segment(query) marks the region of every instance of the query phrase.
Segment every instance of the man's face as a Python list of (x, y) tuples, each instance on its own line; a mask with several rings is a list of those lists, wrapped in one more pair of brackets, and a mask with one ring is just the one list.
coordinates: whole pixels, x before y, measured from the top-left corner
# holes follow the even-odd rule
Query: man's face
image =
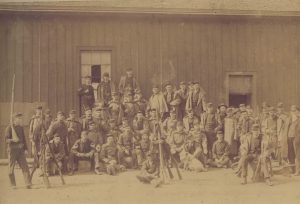
[(92, 112), (88, 111), (90, 112), (86, 112), (86, 117), (87, 119), (91, 119), (92, 117)]
[(177, 131), (181, 132), (183, 129), (183, 125), (177, 125), (176, 130), (177, 128)]
[(155, 118), (156, 116), (156, 111), (151, 111), (150, 114), (151, 117)]
[(68, 115), (70, 116), (69, 117), (72, 119), (74, 119), (76, 116), (76, 114), (72, 113)]
[(143, 114), (141, 113), (137, 113), (137, 115), (136, 115), (138, 120), (142, 120), (143, 118)]
[(37, 116), (41, 116), (42, 114), (42, 110), (40, 109), (36, 109), (36, 114)]
[(142, 99), (142, 95), (140, 94), (135, 94), (135, 99), (138, 100)]
[(269, 114), (271, 118), (275, 118), (276, 114), (274, 111), (270, 111)]
[(127, 71), (126, 74), (128, 78), (129, 76), (129, 78), (133, 77), (133, 72), (131, 71)]
[(226, 111), (226, 107), (225, 106), (221, 106), (220, 108), (220, 112), (221, 112), (225, 113)]
[(171, 120), (172, 119), (176, 119), (176, 113), (175, 112), (171, 112), (170, 115)]
[(224, 139), (224, 138), (223, 134), (218, 134), (217, 137), (219, 141), (223, 141)]
[(113, 137), (108, 137), (107, 140), (108, 145), (109, 144), (113, 144), (114, 142), (114, 141)]
[(82, 132), (81, 135), (81, 141), (85, 142), (86, 140), (87, 142), (87, 133), (86, 132)]
[(92, 84), (91, 83), (91, 79), (90, 78), (86, 78), (85, 83), (88, 85)]
[(63, 121), (65, 119), (63, 115), (61, 114), (60, 113), (57, 117), (58, 121)]
[(104, 76), (103, 79), (104, 82), (108, 82), (109, 80), (110, 79), (106, 76)]
[(23, 121), (23, 118), (21, 117), (16, 117), (14, 120), (14, 124), (17, 125), (22, 125)]
[(199, 84), (194, 84), (193, 86), (193, 90), (196, 91), (198, 91), (200, 88)]
[(166, 88), (167, 93), (168, 92), (172, 92), (172, 86), (171, 85), (167, 85)]
[(260, 137), (259, 136), (259, 131), (257, 130), (252, 130), (252, 135), (256, 138)]
[(180, 87), (181, 90), (186, 90), (186, 85), (185, 84), (181, 84)]
[(193, 118), (194, 114), (193, 112), (189, 112), (188, 115), (189, 118)]
[(89, 130), (95, 130), (96, 127), (95, 124), (89, 124)]
[(159, 93), (159, 89), (155, 87), (155, 88), (152, 89), (153, 93), (154, 94), (155, 94)]
[(123, 120), (122, 122), (122, 126), (125, 127), (129, 126), (128, 123), (128, 121), (127, 120)]
[(55, 144), (59, 144), (60, 142), (60, 137), (54, 137), (54, 142)]

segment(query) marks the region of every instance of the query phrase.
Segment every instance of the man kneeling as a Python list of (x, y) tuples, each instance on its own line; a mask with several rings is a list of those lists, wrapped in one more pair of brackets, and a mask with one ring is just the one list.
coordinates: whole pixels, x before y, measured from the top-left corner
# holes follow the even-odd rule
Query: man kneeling
[(102, 147), (100, 155), (100, 158), (103, 162), (106, 168), (107, 174), (112, 175), (116, 175), (119, 169), (120, 169), (118, 164), (117, 166), (117, 146), (115, 143), (114, 137), (112, 135), (108, 135), (107, 140), (107, 141)]
[[(53, 169), (53, 163), (55, 159), (61, 171), (63, 168), (63, 164), (65, 161), (66, 154), (65, 153), (65, 145), (61, 142), (60, 137), (58, 134), (54, 134), (54, 139), (49, 142), (49, 146), (46, 147), (46, 162), (47, 164), (46, 169), (46, 173), (48, 177), (50, 173), (51, 174), (55, 174), (55, 169)], [(51, 154), (53, 153), (54, 155)]]
[(211, 162), (210, 163), (211, 166), (221, 168), (227, 168), (229, 164), (229, 147), (228, 143), (224, 140), (224, 136), (222, 131), (218, 131), (217, 134), (217, 140), (213, 145), (212, 149), (212, 153), (213, 157)]
[(92, 167), (94, 157), (95, 147), (94, 143), (89, 139), (87, 138), (88, 132), (86, 131), (82, 131), (81, 134), (81, 138), (75, 142), (75, 143), (71, 149), (70, 156), (69, 161), (70, 159), (70, 166), (71, 170), (70, 175), (73, 175), (75, 170), (75, 164), (77, 165), (80, 160), (90, 161)]

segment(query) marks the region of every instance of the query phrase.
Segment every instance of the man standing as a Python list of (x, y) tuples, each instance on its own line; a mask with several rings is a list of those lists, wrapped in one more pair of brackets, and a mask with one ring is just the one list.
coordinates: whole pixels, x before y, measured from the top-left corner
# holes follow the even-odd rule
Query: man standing
[(160, 93), (159, 88), (158, 86), (153, 86), (152, 92), (153, 92), (152, 96), (150, 97), (148, 106), (148, 110), (153, 109), (151, 110), (156, 110), (157, 114), (157, 116), (160, 120), (164, 119), (165, 115), (165, 114), (169, 112), (168, 107), (163, 94)]
[(104, 104), (104, 106), (108, 106), (108, 103), (111, 99), (111, 94), (114, 89), (114, 85), (113, 84), (109, 78), (109, 72), (108, 74), (107, 72), (103, 74), (103, 79), (100, 83), (97, 89), (97, 99), (99, 102)]
[(17, 188), (16, 187), (16, 182), (14, 172), (15, 163), (18, 162), (19, 165), (22, 170), (24, 179), (25, 181), (26, 188), (31, 188), (31, 186), (30, 175), (28, 166), (25, 155), (27, 155), (27, 143), (26, 145), (24, 130), (22, 126), (22, 116), (24, 116), (20, 113), (16, 113), (18, 114), (15, 114), (13, 120), (13, 124), (11, 124), (6, 128), (5, 135), (8, 151), (9, 171), (9, 175), (10, 183), (13, 189)]
[(114, 119), (117, 125), (120, 125), (122, 121), (121, 121), (122, 119), (124, 114), (122, 102), (121, 104), (120, 99), (119, 93), (115, 92), (113, 92), (112, 95), (112, 99), (109, 103), (109, 112), (112, 119)]
[(121, 77), (119, 85), (119, 91), (121, 94), (123, 96), (125, 92), (125, 89), (128, 89), (132, 91), (132, 95), (133, 93), (133, 91), (137, 89), (141, 89), (139, 87), (139, 85), (136, 79), (133, 74), (133, 70), (131, 69), (127, 69), (126, 71), (126, 75)]
[(136, 104), (139, 112), (140, 111), (144, 114), (142, 115), (146, 115), (146, 112), (148, 104), (147, 100), (143, 98), (143, 96), (141, 92), (141, 90), (137, 90), (135, 91), (134, 100), (135, 104)]
[(193, 89), (189, 94), (188, 98), (187, 99), (186, 106), (186, 110), (192, 109), (194, 112), (194, 114), (200, 118), (202, 112), (206, 110), (206, 99), (204, 91), (202, 91), (200, 86), (199, 82), (194, 82), (193, 85)]
[(165, 100), (168, 107), (169, 115), (171, 111), (175, 111), (176, 115), (178, 115), (179, 111), (178, 107), (181, 101), (179, 95), (177, 95), (177, 92), (173, 90), (173, 87), (170, 82), (167, 82), (165, 86), (165, 91), (163, 95), (164, 95)]
[(68, 129), (67, 141), (68, 151), (70, 151), (76, 141), (80, 138), (81, 130), (81, 125), (79, 121), (76, 117), (76, 112), (75, 110), (71, 110), (69, 114), (69, 118), (66, 120), (66, 124)]
[(201, 117), (201, 121), (200, 125), (203, 130), (204, 130), (207, 137), (208, 151), (208, 156), (211, 160), (212, 156), (212, 147), (214, 143), (216, 140), (216, 136), (215, 129), (217, 128), (218, 124), (217, 118), (215, 113), (214, 110), (213, 105), (212, 103), (208, 103), (206, 112), (203, 113)]
[(201, 124), (200, 123), (200, 121), (196, 115), (195, 117), (193, 110), (191, 109), (189, 110), (187, 110), (187, 115), (183, 118), (183, 122), (185, 130), (188, 131), (189, 131), (197, 125)]
[(285, 133), (285, 122), (286, 122), (288, 118), (288, 114), (284, 112), (283, 104), (281, 101), (277, 106), (277, 130), (278, 142), (278, 146), (277, 157), (280, 165), (282, 165), (283, 161), (287, 159), (287, 158), (288, 157), (283, 155), (287, 155), (287, 140), (286, 140), (284, 135)]
[(94, 92), (94, 90), (91, 84), (91, 78), (90, 76), (86, 76), (85, 79), (85, 83), (78, 89), (78, 93), (80, 97), (81, 101), (82, 109), (84, 111), (88, 109), (92, 109), (94, 105), (95, 101)]
[(178, 95), (180, 99), (180, 103), (178, 107), (178, 120), (182, 120), (185, 115), (186, 109), (186, 103), (188, 96), (188, 89), (186, 83), (182, 81), (181, 83), (180, 81), (179, 90), (177, 91), (177, 95)]

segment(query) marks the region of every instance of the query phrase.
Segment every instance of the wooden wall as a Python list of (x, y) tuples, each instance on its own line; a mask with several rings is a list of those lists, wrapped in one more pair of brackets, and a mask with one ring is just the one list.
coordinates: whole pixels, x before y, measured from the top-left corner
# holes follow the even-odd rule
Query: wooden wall
[(67, 111), (72, 108), (78, 108), (78, 100), (76, 91), (80, 84), (78, 47), (83, 46), (90, 46), (111, 47), (113, 51), (112, 71), (114, 80), (118, 81), (125, 69), (130, 67), (134, 69), (145, 95), (150, 96), (152, 83), (169, 80), (176, 83), (182, 80), (199, 80), (203, 88), (207, 91), (209, 100), (215, 103), (223, 102), (226, 98), (225, 93), (225, 77), (227, 72), (255, 72), (257, 77), (257, 105), (266, 100), (272, 104), (282, 101), (287, 105), (300, 103), (299, 87), (300, 65), (300, 17), (230, 17), (196, 16), (120, 15), (50, 15), (7, 15), (1, 14), (0, 22), (0, 102), (8, 102), (10, 98), (11, 79), (14, 72), (16, 73), (16, 102), (32, 102), (39, 101), (46, 102), (54, 112), (60, 110)]

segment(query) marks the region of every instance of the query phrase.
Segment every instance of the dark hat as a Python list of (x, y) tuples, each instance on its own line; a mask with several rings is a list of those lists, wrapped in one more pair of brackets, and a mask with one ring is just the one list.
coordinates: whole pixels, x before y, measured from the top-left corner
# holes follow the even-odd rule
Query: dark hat
[(38, 105), (36, 108), (36, 109), (41, 110), (42, 110), (42, 105)]
[(299, 109), (298, 108), (297, 105), (292, 105), (291, 107), (291, 111), (295, 111)]
[(193, 83), (194, 82), (190, 81), (186, 84), (191, 85), (193, 85)]
[(55, 137), (59, 137), (60, 139), (60, 135), (57, 133), (56, 132), (53, 136), (55, 139)]
[(141, 90), (140, 89), (136, 89), (135, 92), (135, 94), (142, 94)]
[(60, 111), (59, 112), (58, 110), (57, 115), (64, 115), (64, 112)]
[(241, 113), (248, 113), (247, 110), (243, 110), (241, 111), (239, 112)]
[(165, 87), (171, 85), (172, 85), (170, 81), (169, 81), (165, 82), (164, 88)]
[(227, 107), (225, 108), (229, 107), (224, 103), (222, 103), (218, 105), (218, 109), (220, 109), (222, 107)]
[(181, 81), (180, 84), (181, 85), (186, 85), (186, 82), (185, 81)]
[(109, 77), (109, 73), (105, 72), (104, 74), (103, 72), (103, 77)]
[(89, 121), (89, 123), (87, 124), (91, 125), (95, 125), (95, 122), (93, 121)]
[(93, 112), (92, 111), (91, 109), (87, 109), (86, 108), (85, 113), (89, 112)]
[(13, 115), (15, 118), (22, 117), (24, 115), (20, 112), (18, 112)]
[(156, 109), (154, 108), (153, 108), (148, 111), (153, 112), (155, 111), (156, 113)]
[(201, 84), (197, 81), (193, 81), (193, 84)]
[(253, 124), (252, 126), (252, 130), (257, 131), (259, 130), (259, 125), (257, 124)]
[(240, 104), (239, 107), (245, 107), (247, 105), (244, 104)]
[(76, 110), (70, 110), (69, 114), (76, 114)]
[(280, 101), (277, 105), (278, 108), (283, 108), (284, 104), (281, 102)]

